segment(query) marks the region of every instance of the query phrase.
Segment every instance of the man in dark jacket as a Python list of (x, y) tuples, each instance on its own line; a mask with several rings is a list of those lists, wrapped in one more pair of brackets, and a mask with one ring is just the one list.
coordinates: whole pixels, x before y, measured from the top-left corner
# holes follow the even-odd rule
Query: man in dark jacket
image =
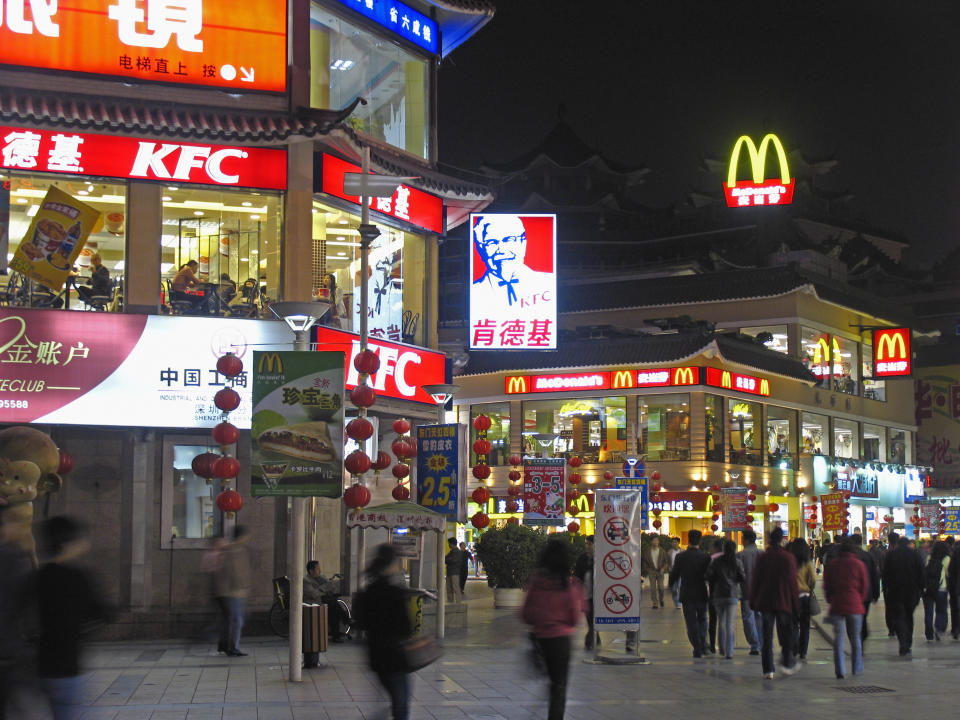
[(862, 549), (862, 536), (858, 534), (851, 535), (851, 541), (856, 555), (865, 566), (870, 583), (870, 594), (869, 598), (864, 605), (865, 610), (862, 623), (861, 636), (861, 641), (865, 642), (869, 634), (867, 624), (867, 620), (870, 604), (875, 602), (879, 599), (880, 593), (880, 578), (879, 569), (875, 559), (874, 555)]
[(891, 615), (899, 642), (899, 656), (907, 656), (911, 654), (914, 622), (913, 617), (915, 609), (919, 602), (924, 585), (923, 578), (923, 566), (919, 553), (909, 547), (909, 541), (905, 538), (899, 538), (896, 546), (888, 551), (884, 565), (883, 582), (886, 603)]
[(797, 668), (793, 652), (793, 618), (800, 612), (799, 592), (797, 578), (798, 571), (794, 557), (782, 547), (783, 530), (775, 527), (769, 534), (769, 548), (758, 557), (751, 580), (750, 597), (750, 607), (762, 613), (762, 643), (761, 650), (762, 670), (765, 678), (770, 679), (774, 678), (773, 635), (775, 626), (782, 653), (782, 672), (786, 675), (792, 675)]
[(699, 531), (691, 530), (688, 536), (688, 549), (677, 555), (670, 573), (670, 587), (680, 582), (679, 598), (682, 606), (688, 638), (693, 648), (693, 657), (698, 658), (710, 653), (706, 640), (707, 634), (707, 609), (708, 595), (705, 574), (710, 562), (710, 557), (700, 550), (699, 546), (702, 535)]
[(951, 622), (951, 632), (952, 636), (955, 640), (960, 639), (960, 567), (960, 543), (953, 542), (949, 544), (951, 548), (950, 555), (950, 562), (948, 566), (948, 576), (947, 581)]
[(741, 614), (745, 638), (750, 647), (750, 655), (760, 655), (760, 632), (762, 625), (762, 615), (751, 607), (749, 601), (749, 592), (751, 584), (753, 571), (760, 552), (756, 545), (756, 534), (750, 527), (742, 531), (743, 549), (738, 555), (744, 569), (745, 580), (741, 587)]

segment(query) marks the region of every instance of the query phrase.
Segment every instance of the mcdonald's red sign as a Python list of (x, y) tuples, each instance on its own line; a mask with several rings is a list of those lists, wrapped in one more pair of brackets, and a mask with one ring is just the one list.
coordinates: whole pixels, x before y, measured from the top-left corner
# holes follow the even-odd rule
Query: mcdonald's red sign
[(769, 381), (763, 378), (731, 372), (717, 368), (709, 367), (705, 369), (706, 380), (705, 385), (733, 390), (756, 395), (770, 396), (770, 388)]
[(874, 346), (874, 377), (887, 377), (906, 376), (911, 374), (911, 333), (909, 328), (893, 328), (891, 329), (875, 330), (873, 334)]
[[(734, 146), (729, 165), (727, 182), (723, 185), (728, 207), (742, 207), (791, 204), (794, 188), (794, 179), (790, 177), (786, 153), (778, 137), (768, 133), (761, 141), (758, 149), (750, 137), (745, 135), (740, 137)], [(780, 167), (780, 178), (766, 179), (766, 164), (767, 152), (770, 147), (774, 147)], [(737, 181), (738, 162), (744, 148), (746, 148), (751, 168), (751, 180)]]

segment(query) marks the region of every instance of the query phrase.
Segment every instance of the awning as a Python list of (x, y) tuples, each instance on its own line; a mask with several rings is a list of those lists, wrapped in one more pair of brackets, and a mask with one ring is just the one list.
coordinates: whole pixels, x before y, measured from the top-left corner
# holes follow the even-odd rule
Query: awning
[(376, 528), (394, 528), (401, 527), (415, 529), (444, 531), (446, 527), (447, 520), (446, 516), (429, 510), (415, 503), (407, 501), (402, 501), (371, 507), (351, 510), (347, 516), (347, 527)]

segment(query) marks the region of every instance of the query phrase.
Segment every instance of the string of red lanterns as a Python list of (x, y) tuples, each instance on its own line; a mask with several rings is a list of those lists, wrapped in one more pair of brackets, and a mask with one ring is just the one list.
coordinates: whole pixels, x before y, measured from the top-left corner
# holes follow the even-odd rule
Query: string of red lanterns
[[(487, 456), (491, 449), (491, 444), (487, 439), (487, 432), (492, 424), (491, 420), (486, 414), (479, 414), (473, 421), (473, 425), (476, 435), (472, 448), (477, 458), (476, 463), (472, 468), (472, 474), (474, 478), (482, 482), (490, 478), (491, 470), (487, 462)], [(482, 510), (471, 516), (471, 522), (476, 529), (483, 529), (489, 526), (490, 522), (489, 516)], [(483, 508), (490, 497), (488, 488), (480, 486), (474, 490), (472, 496), (474, 500)], [(511, 497), (507, 504), (508, 509), (512, 503), (514, 509), (508, 512), (516, 512), (519, 504)], [(511, 481), (515, 477), (512, 470), (510, 475)], [(511, 463), (515, 458), (511, 457)], [(478, 501), (478, 497), (483, 499)]]
[[(356, 387), (351, 390), (349, 397), (351, 402), (357, 409), (358, 415), (344, 426), (346, 436), (359, 444), (373, 436), (374, 428), (367, 416), (368, 408), (375, 404), (376, 392), (368, 383), (368, 377), (379, 369), (380, 361), (376, 353), (367, 348), (359, 352), (354, 359), (354, 366), (358, 373), (358, 381)], [(371, 497), (370, 491), (363, 483), (363, 474), (372, 468), (376, 469), (376, 477), (378, 482), (382, 453), (378, 453), (376, 463), (359, 447), (344, 458), (344, 467), (350, 473), (352, 483), (344, 492), (343, 499), (346, 506), (353, 509), (361, 508), (369, 504)]]
[(393, 422), (393, 428), (398, 436), (391, 445), (391, 449), (398, 461), (392, 468), (392, 474), (398, 482), (391, 492), (392, 497), (397, 501), (408, 500), (411, 495), (410, 489), (404, 484), (404, 480), (410, 475), (410, 467), (407, 461), (417, 455), (417, 447), (408, 434), (411, 426), (407, 420), (401, 418)]

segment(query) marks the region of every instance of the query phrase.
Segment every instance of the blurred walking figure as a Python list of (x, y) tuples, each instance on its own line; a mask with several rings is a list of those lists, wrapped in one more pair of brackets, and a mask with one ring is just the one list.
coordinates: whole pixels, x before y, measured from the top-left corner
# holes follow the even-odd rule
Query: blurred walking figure
[(756, 545), (756, 534), (752, 529), (748, 528), (742, 532), (743, 548), (738, 555), (744, 569), (745, 579), (741, 587), (741, 614), (745, 638), (750, 648), (749, 655), (760, 655), (762, 622), (762, 615), (750, 606), (749, 595), (753, 571), (760, 552)]
[(459, 548), (462, 554), (460, 581), (461, 596), (464, 595), (466, 582), (469, 574), (469, 563), (472, 557), (464, 542), (459, 542)]
[(814, 593), (817, 575), (810, 557), (810, 547), (806, 542), (798, 538), (791, 542), (787, 548), (793, 555), (798, 567), (798, 574), (797, 578), (800, 603), (800, 610), (794, 619), (795, 650), (800, 660), (805, 660), (808, 651), (811, 619), (811, 597)]
[(236, 525), (233, 540), (222, 549), (219, 566), (215, 575), (216, 594), (226, 609), (225, 622), (222, 628), (220, 646), (225, 648), (224, 652), (229, 656), (244, 656), (248, 654), (241, 651), (239, 645), (244, 622), (245, 606), (249, 591), (251, 568), (246, 544), (249, 537), (244, 527)]
[(593, 620), (594, 611), (593, 590), (594, 554), (595, 547), (593, 534), (585, 537), (585, 552), (578, 557), (574, 567), (574, 576), (578, 578), (584, 587), (585, 597), (585, 608), (584, 612), (587, 625), (587, 634), (585, 638), (585, 650), (594, 650), (595, 644), (599, 644), (599, 638), (594, 629)]
[(550, 682), (548, 720), (560, 720), (564, 717), (571, 650), (570, 639), (585, 608), (583, 588), (579, 580), (570, 576), (570, 561), (568, 545), (561, 540), (550, 540), (542, 551), (535, 571), (530, 580), (521, 613), (522, 620), (530, 626), (535, 643), (545, 663)]
[(797, 668), (793, 652), (793, 618), (799, 611), (799, 597), (796, 560), (782, 547), (783, 531), (777, 526), (769, 533), (769, 548), (759, 555), (753, 571), (749, 606), (762, 613), (762, 634), (761, 655), (763, 676), (767, 679), (774, 678), (773, 636), (775, 627), (781, 650), (781, 671), (786, 675), (792, 675)]
[(923, 597), (925, 632), (925, 636), (928, 642), (935, 640), (939, 642), (947, 629), (947, 604), (948, 598), (947, 587), (950, 559), (946, 542), (938, 541), (933, 544), (924, 572), (924, 588)]
[(889, 549), (884, 565), (883, 584), (885, 598), (899, 643), (899, 655), (903, 657), (911, 654), (914, 625), (914, 612), (919, 602), (924, 587), (923, 566), (918, 552), (910, 547), (910, 542), (907, 538), (899, 537), (896, 546)]
[(857, 674), (863, 672), (862, 624), (865, 606), (869, 599), (871, 590), (867, 569), (857, 556), (857, 547), (850, 538), (844, 538), (839, 545), (839, 552), (825, 565), (823, 573), (825, 597), (829, 605), (829, 612), (834, 628), (835, 639), (833, 652), (836, 677), (841, 680), (845, 675), (844, 632), (850, 640), (852, 673)]
[(660, 547), (660, 539), (658, 535), (653, 535), (650, 539), (650, 544), (643, 556), (643, 561), (651, 587), (650, 592), (652, 600), (652, 607), (655, 609), (663, 607), (664, 597), (663, 577), (669, 570), (670, 563), (666, 550)]
[(672, 572), (676, 556), (681, 552), (680, 547), (680, 538), (674, 537), (669, 539), (667, 544), (669, 565), (668, 570), (668, 583), (670, 592), (674, 603), (675, 609), (681, 609), (681, 604), (679, 598), (679, 592), (680, 588), (679, 583), (671, 584), (669, 580), (669, 573)]
[(694, 658), (699, 658), (710, 651), (707, 645), (707, 611), (708, 595), (705, 574), (710, 562), (710, 557), (699, 548), (702, 535), (698, 530), (691, 530), (688, 534), (688, 549), (676, 555), (670, 575), (671, 589), (680, 583), (679, 598), (682, 607), (688, 640), (692, 644)]
[[(220, 630), (225, 624), (227, 616), (227, 608), (223, 598), (217, 596), (217, 589), (216, 580), (222, 552), (227, 543), (223, 537), (216, 537), (211, 540), (210, 547), (201, 558), (201, 572), (205, 575), (209, 590), (216, 612), (216, 619), (204, 632), (204, 639), (208, 640), (219, 634)], [(221, 637), (218, 642), (218, 652), (226, 652), (225, 640)]]
[(730, 540), (724, 540), (722, 544), (722, 553), (711, 561), (705, 576), (710, 588), (710, 598), (718, 618), (718, 642), (720, 654), (727, 659), (732, 659), (734, 646), (736, 607), (741, 594), (741, 585), (745, 579), (743, 567), (736, 554), (736, 544)]
[(447, 602), (458, 604), (462, 603), (462, 594), (460, 578), (463, 562), (463, 551), (458, 548), (456, 537), (450, 537), (448, 541), (449, 550), (445, 557)]
[(367, 634), (370, 666), (389, 695), (391, 702), (393, 720), (408, 720), (410, 716), (409, 709), (409, 676), (401, 646), (412, 634), (412, 624), (408, 610), (407, 593), (399, 579), (403, 577), (400, 560), (391, 544), (381, 544), (374, 550), (374, 558), (367, 569), (368, 585), (358, 597), (356, 604), (358, 622)]
[(82, 709), (78, 704), (83, 684), (80, 668), (81, 632), (93, 622), (105, 620), (106, 612), (89, 573), (77, 561), (90, 550), (90, 545), (84, 529), (76, 520), (63, 516), (48, 518), (41, 526), (41, 535), (46, 561), (37, 572), (36, 585), (38, 615), (40, 634), (38, 646), (38, 675), (53, 712), (54, 720), (71, 720), (79, 716)]
[(13, 526), (4, 522), (4, 515), (0, 512), (0, 720), (27, 717), (26, 713), (14, 699), (23, 692), (31, 677), (22, 635), (21, 623), (30, 604), (30, 592), (33, 569), (32, 557), (14, 541)]

